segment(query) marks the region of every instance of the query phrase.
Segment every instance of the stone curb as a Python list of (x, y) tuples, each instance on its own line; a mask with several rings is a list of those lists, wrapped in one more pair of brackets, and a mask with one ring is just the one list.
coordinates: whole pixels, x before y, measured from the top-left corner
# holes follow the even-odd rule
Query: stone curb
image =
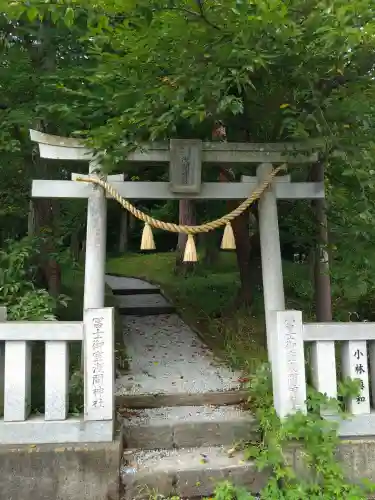
[[(241, 453), (234, 457), (229, 457), (221, 447), (215, 448), (201, 448), (171, 452), (171, 456), (162, 456), (167, 450), (160, 450), (160, 456), (155, 463), (152, 457), (149, 464), (147, 458), (139, 468), (131, 466), (132, 460), (131, 455), (127, 456), (130, 464), (121, 468), (121, 477), (125, 490), (123, 500), (144, 500), (149, 499), (151, 491), (166, 497), (176, 495), (185, 498), (203, 497), (212, 495), (218, 482), (228, 480), (239, 486), (243, 486), (255, 494), (262, 489), (268, 480), (268, 472), (260, 473), (253, 462), (243, 462)], [(207, 455), (207, 462), (198, 459)]]
[[(192, 414), (185, 419), (177, 419), (173, 415), (177, 410), (172, 408), (164, 419), (155, 417), (155, 412), (148, 410), (142, 413), (142, 417), (137, 416), (132, 420), (123, 419), (123, 428), (124, 444), (127, 448), (160, 449), (187, 448), (217, 446), (232, 446), (236, 443), (254, 441), (258, 441), (260, 437), (255, 419), (247, 412), (237, 412), (225, 407), (221, 409), (214, 408), (211, 415), (209, 408), (203, 409), (206, 414)], [(147, 414), (150, 414), (150, 419), (146, 422)], [(185, 410), (189, 416), (189, 407)]]

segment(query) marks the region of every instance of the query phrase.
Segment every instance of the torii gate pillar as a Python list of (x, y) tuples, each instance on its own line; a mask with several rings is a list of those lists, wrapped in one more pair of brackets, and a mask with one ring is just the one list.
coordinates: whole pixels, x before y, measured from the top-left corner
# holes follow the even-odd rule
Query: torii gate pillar
[[(107, 224), (107, 202), (104, 190), (99, 186), (95, 186), (88, 198), (87, 213), (86, 243), (85, 260), (84, 291), (84, 310), (92, 308), (104, 308), (105, 284), (106, 246)], [(101, 168), (96, 160), (91, 160), (89, 164), (89, 174), (93, 176)]]
[[(267, 189), (259, 200), (258, 205), (262, 271), (265, 314), (267, 337), (267, 348), (271, 364), (273, 361), (273, 356), (277, 355), (272, 348), (273, 328), (272, 319), (272, 315), (274, 311), (285, 311), (285, 300), (280, 242), (278, 219), (277, 200), (275, 190), (275, 185), (273, 182)], [(272, 164), (262, 163), (257, 170), (257, 175), (260, 185), (269, 176), (273, 169)]]

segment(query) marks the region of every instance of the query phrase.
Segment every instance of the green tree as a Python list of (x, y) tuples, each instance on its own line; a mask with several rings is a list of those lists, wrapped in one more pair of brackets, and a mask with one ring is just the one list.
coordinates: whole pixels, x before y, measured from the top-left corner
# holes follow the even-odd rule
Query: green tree
[[(225, 124), (228, 141), (286, 141), (318, 138), (323, 141), (322, 154), (326, 175), (333, 262), (332, 270), (336, 285), (342, 288), (341, 295), (348, 293), (362, 295), (371, 289), (374, 269), (370, 255), (373, 238), (374, 196), (373, 168), (374, 82), (373, 77), (375, 33), (374, 13), (375, 7), (371, 0), (356, 0), (350, 3), (345, 0), (256, 0), (249, 2), (241, 0), (141, 0), (135, 1), (99, 0), (93, 4), (87, 0), (77, 0), (48, 5), (32, 0), (28, 2), (13, 2), (6, 7), (13, 17), (28, 16), (43, 23), (50, 18), (74, 31), (78, 29), (90, 66), (61, 71), (59, 79), (51, 78), (49, 88), (56, 102), (52, 109), (48, 99), (45, 107), (59, 117), (70, 115), (66, 130), (72, 133), (78, 129), (97, 150), (106, 150), (112, 163), (122, 162), (128, 150), (140, 141), (178, 137), (194, 137), (210, 139), (214, 123), (221, 121)], [(306, 220), (298, 220), (298, 213), (289, 218), (311, 246), (311, 233), (305, 230)], [(312, 221), (312, 211), (304, 204), (304, 214)], [(306, 179), (310, 174), (301, 170), (293, 175)], [(347, 243), (354, 241), (358, 252), (352, 252)]]
[[(92, 54), (99, 66), (88, 82), (98, 84), (84, 91), (87, 100), (93, 103), (99, 83), (103, 100), (117, 103), (114, 115), (105, 124), (86, 132), (96, 147), (111, 151), (114, 159), (121, 162), (127, 149), (141, 140), (163, 139), (176, 136), (210, 138), (214, 123), (219, 120), (225, 124), (228, 140), (281, 141), (323, 138), (325, 144), (321, 156), (326, 172), (334, 265), (332, 269), (336, 282), (349, 291), (362, 294), (374, 270), (372, 266), (363, 271), (363, 260), (369, 255), (374, 211), (372, 191), (373, 140), (371, 132), (374, 121), (374, 4), (369, 0), (360, 0), (350, 4), (344, 0), (324, 1), (281, 0), (245, 2), (237, 0), (223, 2), (207, 1), (160, 1), (119, 4), (113, 1), (97, 2), (106, 20), (101, 29), (88, 32), (93, 37)], [(347, 242), (354, 239), (362, 250), (355, 255), (349, 250)], [(306, 221), (300, 221), (296, 230), (312, 238), (304, 229)], [(87, 8), (87, 4), (77, 1), (77, 8)], [(362, 290), (351, 288), (355, 279)], [(311, 172), (297, 174), (307, 179)], [(308, 219), (313, 220), (313, 213), (308, 209)]]

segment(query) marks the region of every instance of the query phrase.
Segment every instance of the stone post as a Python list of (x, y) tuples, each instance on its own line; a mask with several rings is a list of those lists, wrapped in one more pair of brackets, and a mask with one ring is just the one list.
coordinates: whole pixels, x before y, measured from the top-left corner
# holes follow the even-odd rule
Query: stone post
[[(282, 264), (280, 244), (276, 195), (272, 184), (263, 194), (260, 199), (258, 205), (262, 271), (267, 340), (268, 357), (272, 365), (273, 362), (272, 349), (272, 339), (276, 333), (273, 330), (274, 324), (271, 320), (270, 315), (273, 311), (281, 311), (285, 310), (285, 302), (283, 282)], [(257, 170), (257, 175), (259, 184), (263, 182), (269, 175), (272, 171), (272, 164), (261, 164)]]
[[(92, 186), (92, 192), (88, 198), (87, 217), (86, 244), (85, 263), (84, 296), (84, 310), (104, 307), (105, 282), (106, 245), (107, 211), (106, 196), (102, 187), (98, 186)], [(89, 171), (91, 175), (101, 166), (94, 160), (90, 162)]]
[(274, 406), (278, 416), (282, 419), (298, 411), (306, 413), (306, 383), (304, 351), (302, 313), (301, 311), (271, 311), (269, 319), (273, 324), (273, 332), (272, 345), (276, 353), (273, 360), (272, 371)]
[(84, 316), (85, 368), (84, 375), (85, 381), (84, 398), (85, 402), (84, 421), (101, 421), (105, 420), (110, 421), (114, 421), (114, 403), (115, 399), (114, 374), (114, 308), (107, 308), (97, 309), (85, 309)]

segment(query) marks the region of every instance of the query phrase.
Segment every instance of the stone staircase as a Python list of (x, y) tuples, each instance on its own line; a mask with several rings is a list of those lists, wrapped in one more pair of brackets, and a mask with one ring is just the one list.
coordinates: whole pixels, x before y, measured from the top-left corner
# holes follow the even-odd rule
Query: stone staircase
[(112, 289), (117, 299), (119, 309), (124, 316), (124, 341), (128, 352), (131, 356), (129, 373), (117, 380), (116, 400), (120, 406), (119, 410), (124, 440), (124, 451), (121, 468), (122, 500), (144, 500), (175, 496), (185, 500), (212, 496), (217, 482), (228, 480), (245, 487), (255, 494), (263, 487), (265, 478), (256, 471), (253, 463), (244, 461), (242, 452), (234, 452), (234, 444), (257, 439), (257, 428), (253, 417), (240, 406), (247, 395), (238, 382), (239, 373), (235, 374), (215, 360), (209, 350), (183, 322), (173, 313), (174, 309), (161, 294), (158, 287), (137, 279), (107, 276), (107, 283)]
[(184, 499), (200, 498), (212, 495), (217, 483), (224, 480), (229, 480), (240, 486), (244, 486), (255, 494), (264, 486), (264, 478), (256, 471), (253, 463), (244, 461), (242, 453), (233, 451), (234, 443), (257, 439), (256, 425), (251, 415), (237, 406), (183, 406), (176, 407), (148, 409), (133, 411), (128, 409), (123, 418), (123, 427), (125, 448), (121, 470), (121, 481), (124, 488), (123, 500), (148, 499), (157, 493), (167, 498), (175, 495)]
[(127, 316), (131, 315), (144, 316), (164, 314), (171, 314), (176, 310), (164, 297), (161, 293), (159, 286), (153, 285), (137, 278), (125, 278), (118, 276), (106, 276), (106, 282), (111, 288), (113, 293), (117, 299), (117, 306), (120, 313)]

